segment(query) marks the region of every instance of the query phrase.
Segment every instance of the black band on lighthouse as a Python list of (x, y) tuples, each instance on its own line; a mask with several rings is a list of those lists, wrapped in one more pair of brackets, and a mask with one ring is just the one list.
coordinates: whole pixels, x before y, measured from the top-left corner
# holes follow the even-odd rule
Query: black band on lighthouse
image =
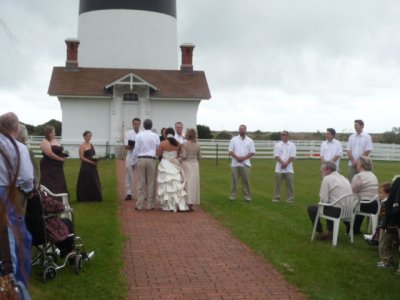
[(118, 9), (141, 10), (157, 12), (169, 15), (176, 18), (176, 0), (80, 0), (79, 14), (91, 11), (100, 10)]

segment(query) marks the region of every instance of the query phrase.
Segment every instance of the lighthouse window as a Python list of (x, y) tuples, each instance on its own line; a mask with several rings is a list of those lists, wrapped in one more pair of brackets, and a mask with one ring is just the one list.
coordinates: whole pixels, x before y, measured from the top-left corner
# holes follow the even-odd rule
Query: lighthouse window
[(139, 100), (139, 96), (135, 93), (127, 93), (123, 95), (123, 101), (137, 101)]

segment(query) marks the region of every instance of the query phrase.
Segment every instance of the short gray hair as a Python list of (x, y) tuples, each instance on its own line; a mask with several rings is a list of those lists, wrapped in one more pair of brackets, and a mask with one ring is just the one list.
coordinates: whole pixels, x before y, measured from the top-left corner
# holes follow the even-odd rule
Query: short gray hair
[(323, 165), (330, 170), (332, 171), (330, 172), (335, 172), (337, 170), (337, 166), (336, 165), (333, 161), (325, 161)]
[(367, 171), (372, 171), (372, 161), (369, 157), (365, 156), (360, 156), (358, 161), (359, 161), (363, 169)]
[(8, 112), (0, 116), (0, 123), (7, 132), (10, 133), (18, 131), (19, 120), (16, 114), (12, 112)]
[(26, 144), (28, 139), (28, 131), (25, 125), (21, 124), (19, 124), (19, 132), (16, 138), (18, 141), (24, 144)]

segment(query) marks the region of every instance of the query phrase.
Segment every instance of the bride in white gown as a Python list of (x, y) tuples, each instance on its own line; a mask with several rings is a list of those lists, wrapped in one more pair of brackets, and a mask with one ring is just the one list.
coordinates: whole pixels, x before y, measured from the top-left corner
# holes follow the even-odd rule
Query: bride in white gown
[(175, 133), (172, 128), (167, 128), (167, 139), (161, 142), (156, 154), (163, 157), (162, 158), (158, 166), (157, 185), (157, 198), (160, 204), (161, 209), (165, 211), (189, 211), (189, 208), (185, 200), (186, 193), (184, 189), (185, 183), (185, 178), (180, 163), (177, 158), (180, 145), (173, 137)]

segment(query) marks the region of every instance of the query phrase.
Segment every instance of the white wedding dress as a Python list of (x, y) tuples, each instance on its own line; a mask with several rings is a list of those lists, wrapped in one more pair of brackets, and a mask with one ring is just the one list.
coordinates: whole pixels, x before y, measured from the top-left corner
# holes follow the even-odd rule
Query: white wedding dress
[(158, 166), (157, 187), (157, 198), (160, 204), (161, 209), (165, 211), (186, 211), (189, 209), (187, 204), (185, 200), (186, 193), (184, 189), (185, 183), (183, 171), (177, 158), (177, 151), (163, 151), (162, 159)]

